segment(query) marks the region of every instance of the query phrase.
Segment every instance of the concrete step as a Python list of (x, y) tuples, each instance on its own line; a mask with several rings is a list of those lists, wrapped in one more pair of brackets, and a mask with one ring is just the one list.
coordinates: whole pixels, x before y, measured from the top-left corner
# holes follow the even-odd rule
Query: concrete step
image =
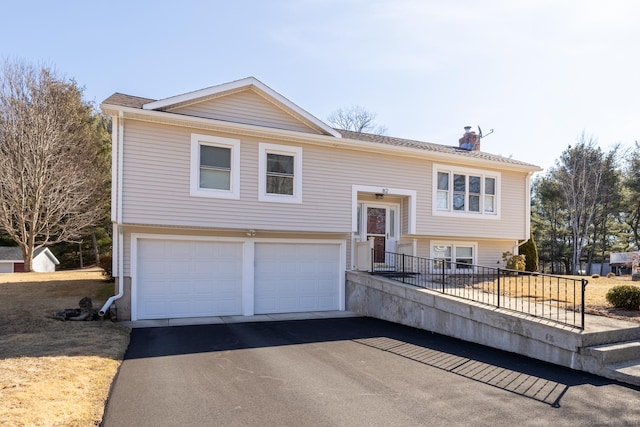
[(606, 377), (630, 384), (640, 386), (640, 359), (635, 359), (608, 365), (604, 368), (612, 375), (606, 375)]
[(635, 340), (633, 341), (619, 342), (615, 343), (600, 345), (587, 348), (587, 352), (602, 363), (604, 365), (609, 365), (621, 362), (638, 359), (640, 356), (640, 340)]

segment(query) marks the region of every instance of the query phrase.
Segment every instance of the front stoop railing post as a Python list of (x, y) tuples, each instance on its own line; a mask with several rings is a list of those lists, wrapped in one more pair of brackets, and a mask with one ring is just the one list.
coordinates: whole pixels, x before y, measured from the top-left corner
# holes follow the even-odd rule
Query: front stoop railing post
[(371, 272), (373, 273), (375, 272), (374, 268), (375, 250), (373, 247), (371, 250)]
[(588, 283), (587, 279), (582, 279), (581, 282), (582, 287), (581, 285), (582, 290), (581, 293), (581, 327), (583, 331), (585, 327), (585, 299), (586, 287)]
[(500, 275), (501, 270), (499, 268), (497, 271), (497, 306), (499, 309), (501, 302), (501, 273)]

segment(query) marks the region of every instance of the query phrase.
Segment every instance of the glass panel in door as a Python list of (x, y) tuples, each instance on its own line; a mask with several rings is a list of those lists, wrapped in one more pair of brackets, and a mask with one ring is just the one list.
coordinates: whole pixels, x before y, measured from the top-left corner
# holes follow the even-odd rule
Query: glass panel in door
[(374, 262), (384, 262), (385, 256), (386, 237), (387, 231), (387, 207), (367, 207), (367, 239), (374, 237)]

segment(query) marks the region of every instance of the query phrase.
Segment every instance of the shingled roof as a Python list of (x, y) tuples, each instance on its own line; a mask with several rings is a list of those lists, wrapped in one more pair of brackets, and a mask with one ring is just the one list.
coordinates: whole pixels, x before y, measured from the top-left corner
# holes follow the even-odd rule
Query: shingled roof
[[(334, 129), (342, 135), (343, 139), (348, 139), (373, 143), (407, 148), (430, 152), (448, 154), (502, 163), (506, 165), (524, 166), (534, 168), (538, 168), (535, 165), (505, 157), (480, 151), (472, 151), (454, 146), (444, 145), (408, 139), (350, 131), (341, 129)], [(142, 109), (144, 104), (150, 103), (157, 100), (118, 93), (115, 93), (102, 102), (106, 104), (139, 109)]]
[[(7, 261), (14, 261), (23, 262), (23, 256), (21, 248), (13, 246), (0, 246), (0, 260)], [(34, 258), (47, 249), (48, 248), (43, 247), (35, 249), (33, 255)]]
[(480, 151), (472, 151), (454, 146), (444, 145), (387, 136), (383, 135), (372, 134), (336, 129), (342, 134), (343, 138), (374, 143), (410, 148), (423, 151), (451, 154), (472, 158), (501, 162), (507, 164), (536, 167), (535, 165), (496, 155)]
[(10, 247), (0, 246), (0, 260), (7, 261), (23, 261), (23, 257), (22, 250), (18, 247)]
[(105, 104), (141, 109), (144, 104), (156, 101), (155, 99), (143, 98), (124, 94), (116, 92), (102, 102)]

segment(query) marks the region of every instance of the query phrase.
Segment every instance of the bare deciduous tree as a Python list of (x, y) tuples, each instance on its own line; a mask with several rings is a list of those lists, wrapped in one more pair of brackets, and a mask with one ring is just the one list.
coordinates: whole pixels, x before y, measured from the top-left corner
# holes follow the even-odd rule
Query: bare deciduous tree
[(375, 124), (376, 114), (368, 111), (363, 107), (357, 105), (346, 108), (340, 108), (332, 113), (328, 118), (329, 123), (333, 126), (340, 129), (348, 130), (360, 133), (372, 133), (382, 135), (384, 135), (387, 131), (386, 127)]
[(82, 101), (82, 91), (75, 82), (57, 77), (51, 69), (18, 62), (5, 62), (0, 75), (0, 226), (22, 249), (26, 271), (30, 271), (34, 249), (60, 242), (72, 242), (103, 217), (104, 210), (109, 205), (104, 201), (107, 195), (104, 162), (98, 158), (100, 147), (94, 131), (96, 117), (90, 105)]
[(578, 274), (580, 267), (580, 260), (584, 249), (588, 241), (589, 234), (593, 224), (598, 205), (602, 199), (603, 181), (607, 168), (606, 156), (596, 144), (594, 139), (582, 133), (575, 147), (569, 147), (562, 154), (555, 167), (551, 172), (559, 184), (566, 203), (572, 236), (573, 247), (572, 260), (573, 273)]

